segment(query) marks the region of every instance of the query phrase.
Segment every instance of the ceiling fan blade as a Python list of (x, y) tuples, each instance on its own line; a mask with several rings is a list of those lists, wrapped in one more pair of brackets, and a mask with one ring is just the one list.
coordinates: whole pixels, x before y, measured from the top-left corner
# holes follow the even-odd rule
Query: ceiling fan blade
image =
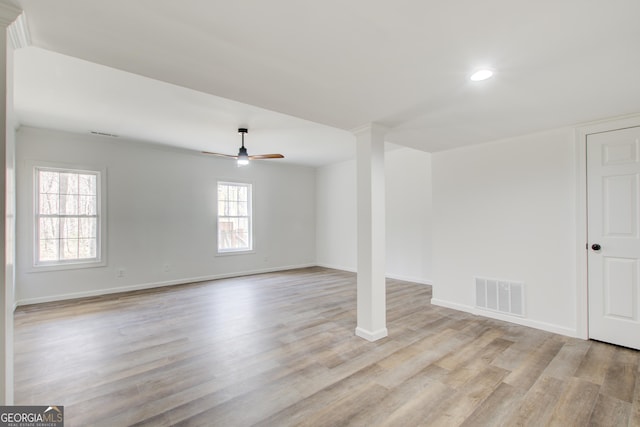
[(219, 153), (204, 151), (202, 151), (203, 154), (212, 155), (229, 158), (237, 159), (237, 157), (238, 156)]
[(250, 154), (249, 159), (253, 160), (266, 159), (274, 159), (283, 158), (285, 157), (281, 154), (263, 154), (259, 155), (251, 155)]

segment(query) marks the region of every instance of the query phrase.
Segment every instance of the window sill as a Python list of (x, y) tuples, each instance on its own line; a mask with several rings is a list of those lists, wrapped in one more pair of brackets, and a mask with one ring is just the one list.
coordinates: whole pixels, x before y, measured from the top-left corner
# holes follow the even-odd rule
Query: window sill
[(47, 272), (55, 271), (74, 270), (91, 268), (102, 267), (107, 266), (106, 261), (88, 261), (86, 262), (78, 262), (59, 264), (44, 264), (31, 266), (28, 271), (28, 273), (32, 273)]
[(253, 249), (249, 250), (243, 250), (231, 251), (217, 252), (215, 256), (217, 257), (219, 256), (223, 257), (228, 256), (241, 255), (254, 254), (257, 252)]

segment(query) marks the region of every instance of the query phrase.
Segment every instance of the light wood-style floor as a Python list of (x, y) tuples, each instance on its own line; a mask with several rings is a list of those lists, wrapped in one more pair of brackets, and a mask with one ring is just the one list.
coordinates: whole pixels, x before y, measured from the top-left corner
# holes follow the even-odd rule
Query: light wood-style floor
[(598, 342), (578, 340), (430, 305), (431, 287), (389, 279), (387, 289), (389, 337), (372, 344), (355, 336), (355, 274), (322, 268), (310, 268), (66, 302), (20, 307), (15, 314), (15, 404), (59, 404), (65, 407), (66, 426), (190, 425), (197, 426), (418, 426), (535, 426), (640, 426), (640, 352)]

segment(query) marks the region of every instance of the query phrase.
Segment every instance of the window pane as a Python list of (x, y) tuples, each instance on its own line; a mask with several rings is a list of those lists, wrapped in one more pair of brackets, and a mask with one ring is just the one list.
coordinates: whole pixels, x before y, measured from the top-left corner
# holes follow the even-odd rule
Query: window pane
[(248, 238), (249, 236), (248, 232), (243, 231), (239, 231), (237, 234), (237, 249), (249, 248), (249, 242)]
[(45, 171), (39, 170), (38, 173), (39, 189), (40, 193), (49, 193), (58, 194), (59, 190), (59, 173), (51, 171)]
[(245, 219), (231, 218), (232, 219), (221, 220), (219, 223), (219, 231), (218, 235), (219, 241), (219, 249), (249, 249), (249, 234), (247, 225), (249, 220)]
[(59, 238), (59, 218), (50, 218), (39, 218), (39, 233), (40, 239), (55, 239)]
[(84, 195), (97, 195), (97, 175), (80, 174), (79, 177), (79, 194)]
[(78, 259), (78, 239), (61, 239), (61, 246), (62, 252), (60, 258), (66, 260)]
[(237, 216), (238, 214), (237, 203), (235, 202), (230, 202), (232, 201), (228, 202), (227, 201), (228, 207), (228, 216)]
[(248, 204), (245, 202), (240, 202), (237, 207), (238, 209), (238, 215), (241, 216), (248, 216)]
[(78, 215), (78, 195), (60, 195), (60, 215)]
[(59, 240), (55, 239), (56, 240), (46, 239), (41, 239), (39, 242), (39, 261), (56, 261), (59, 259), (58, 254)]
[(61, 218), (61, 238), (66, 239), (71, 238), (75, 239), (78, 238), (79, 218)]
[(97, 218), (79, 218), (79, 230), (78, 237), (83, 238), (97, 238)]
[(229, 186), (228, 191), (228, 200), (237, 200), (237, 196), (238, 188), (237, 186)]
[(97, 197), (89, 195), (80, 195), (78, 199), (78, 215), (96, 215), (97, 209)]
[(222, 249), (228, 249), (232, 248), (231, 241), (231, 235), (233, 231), (233, 223), (230, 221), (220, 220), (218, 230), (219, 230), (218, 235), (219, 247)]
[(79, 239), (78, 244), (78, 258), (83, 259), (92, 258), (96, 258), (96, 239)]
[(238, 218), (237, 221), (237, 229), (242, 232), (244, 233), (248, 233), (249, 227), (249, 222), (248, 218)]
[(235, 218), (234, 221), (233, 246), (234, 249), (239, 249), (248, 248), (248, 219), (244, 218)]
[(58, 194), (40, 194), (39, 199), (39, 204), (38, 208), (40, 214), (44, 214), (47, 215), (51, 214), (55, 215), (59, 214), (59, 198)]
[(78, 174), (72, 173), (62, 172), (64, 173), (60, 173), (60, 194), (78, 194)]
[(248, 188), (244, 186), (239, 188), (238, 199), (238, 200), (243, 201), (247, 201), (248, 199)]

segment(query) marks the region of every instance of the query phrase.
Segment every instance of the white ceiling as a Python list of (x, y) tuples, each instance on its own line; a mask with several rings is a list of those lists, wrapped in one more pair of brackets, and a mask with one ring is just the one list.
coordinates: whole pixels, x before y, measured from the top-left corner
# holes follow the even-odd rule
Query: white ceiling
[[(251, 154), (282, 152), (291, 162), (317, 166), (353, 156), (353, 136), (347, 131), (374, 121), (390, 127), (387, 141), (427, 151), (435, 151), (604, 118), (640, 112), (640, 0), (500, 0), (440, 2), (421, 0), (325, 0), (311, 3), (298, 0), (184, 0), (180, 1), (158, 0), (17, 0), (26, 14), (33, 47), (16, 52), (16, 109), (23, 123), (79, 131), (95, 130), (198, 150), (234, 152), (238, 144), (237, 126), (248, 126), (247, 144)], [(495, 78), (484, 82), (470, 82), (467, 77), (482, 65), (495, 69)]]
[(346, 131), (215, 96), (38, 48), (29, 47), (15, 51), (15, 110), (20, 122), (26, 125), (81, 133), (98, 132), (116, 135), (120, 137), (179, 147), (192, 150), (236, 154), (242, 138), (237, 132), (238, 127), (249, 127), (249, 132), (244, 139), (250, 154), (284, 153), (285, 159), (276, 161), (312, 166), (327, 164), (353, 157), (355, 151), (353, 135)]

